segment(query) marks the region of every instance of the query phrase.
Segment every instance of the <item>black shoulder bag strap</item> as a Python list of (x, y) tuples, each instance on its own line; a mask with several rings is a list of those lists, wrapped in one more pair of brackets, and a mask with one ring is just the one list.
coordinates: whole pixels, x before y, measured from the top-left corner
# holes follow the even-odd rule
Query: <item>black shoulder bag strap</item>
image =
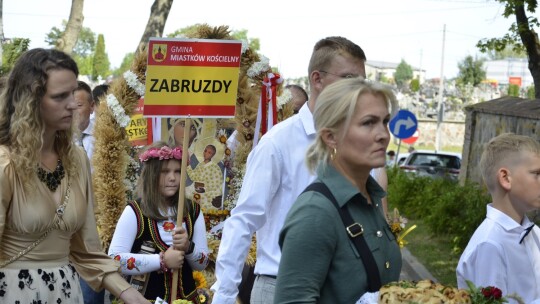
[(346, 205), (340, 208), (335, 198), (325, 184), (320, 182), (316, 182), (309, 185), (303, 192), (313, 191), (321, 193), (331, 201), (337, 209), (346, 228), (347, 234), (356, 247), (361, 257), (364, 266), (368, 275), (368, 292), (378, 292), (381, 287), (381, 283), (379, 271), (375, 260), (363, 236), (363, 227), (354, 221)]

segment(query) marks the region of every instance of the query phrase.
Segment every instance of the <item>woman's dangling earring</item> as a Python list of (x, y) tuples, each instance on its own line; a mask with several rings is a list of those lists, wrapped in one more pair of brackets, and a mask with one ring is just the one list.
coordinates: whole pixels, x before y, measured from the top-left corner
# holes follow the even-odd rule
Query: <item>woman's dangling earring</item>
[(332, 161), (336, 159), (335, 158), (337, 154), (337, 149), (334, 147), (330, 154), (330, 157)]

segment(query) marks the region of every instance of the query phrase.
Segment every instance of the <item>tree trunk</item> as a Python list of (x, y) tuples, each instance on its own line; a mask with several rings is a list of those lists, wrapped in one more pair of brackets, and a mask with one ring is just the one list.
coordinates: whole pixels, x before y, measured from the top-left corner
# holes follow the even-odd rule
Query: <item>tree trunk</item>
[(174, 0), (155, 0), (151, 8), (151, 12), (149, 17), (145, 31), (142, 36), (134, 56), (136, 57), (138, 53), (145, 50), (148, 43), (150, 37), (162, 37), (164, 28), (171, 8)]
[(70, 55), (77, 41), (80, 32), (82, 28), (83, 18), (83, 8), (84, 0), (72, 0), (72, 4), (69, 19), (67, 23), (66, 28), (61, 38), (57, 40), (56, 49), (60, 50)]
[(529, 24), (528, 19), (526, 15), (524, 6), (519, 4), (515, 4), (515, 12), (517, 25), (519, 34), (521, 38), (522, 42), (526, 49), (528, 56), (529, 62), (528, 66), (530, 71), (533, 78), (535, 91), (535, 98), (540, 100), (540, 46), (538, 34), (533, 30), (531, 28)]

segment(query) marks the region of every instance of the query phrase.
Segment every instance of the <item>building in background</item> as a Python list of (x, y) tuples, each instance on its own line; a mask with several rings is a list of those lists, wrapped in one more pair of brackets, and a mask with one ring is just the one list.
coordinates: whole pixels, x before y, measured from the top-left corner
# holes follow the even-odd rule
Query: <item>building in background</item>
[(534, 84), (533, 79), (529, 69), (528, 68), (528, 58), (507, 58), (500, 60), (487, 61), (483, 64), (486, 71), (486, 78), (488, 82), (498, 86), (499, 85), (507, 86), (510, 84), (518, 84), (522, 89)]
[[(367, 60), (365, 65), (367, 78), (372, 80), (379, 81), (384, 78), (389, 79), (394, 79), (394, 74), (396, 70), (399, 63), (386, 62), (382, 61), (377, 61)], [(426, 71), (420, 68), (411, 65), (413, 72), (413, 79), (419, 78), (420, 84), (424, 83), (425, 79)]]

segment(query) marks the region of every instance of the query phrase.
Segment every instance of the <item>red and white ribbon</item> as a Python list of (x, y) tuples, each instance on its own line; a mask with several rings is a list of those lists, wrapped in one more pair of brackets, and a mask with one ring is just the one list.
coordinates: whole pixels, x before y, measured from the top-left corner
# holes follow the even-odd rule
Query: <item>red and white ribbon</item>
[(259, 136), (259, 130), (262, 136), (277, 123), (277, 86), (283, 82), (283, 80), (278, 73), (268, 73), (263, 82), (257, 117), (253, 142), (253, 147), (255, 147), (258, 142)]

